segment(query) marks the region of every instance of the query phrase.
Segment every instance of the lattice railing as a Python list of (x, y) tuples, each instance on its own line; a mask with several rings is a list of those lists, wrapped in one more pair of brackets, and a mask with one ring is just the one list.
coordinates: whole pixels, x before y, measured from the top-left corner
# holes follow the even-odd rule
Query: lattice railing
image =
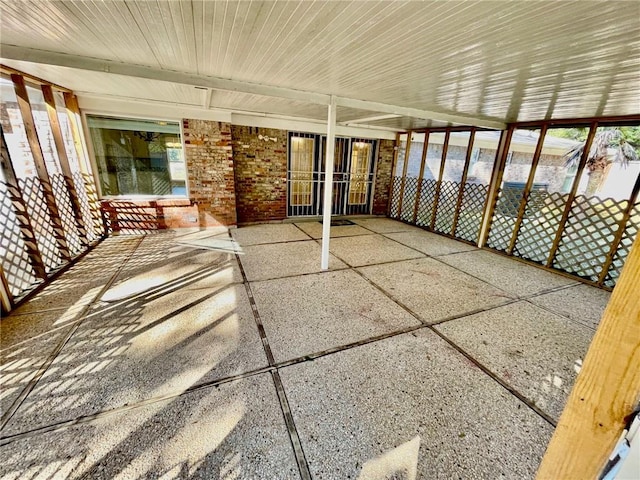
[(418, 179), (415, 177), (407, 177), (405, 180), (404, 193), (402, 201), (402, 210), (400, 218), (404, 221), (409, 222), (413, 222), (413, 217), (414, 215), (416, 198), (418, 187)]
[(556, 192), (550, 193), (535, 191), (528, 199), (523, 218), (513, 253), (515, 255), (545, 265), (552, 249), (554, 239), (558, 230), (566, 204), (569, 195)]
[(463, 197), (458, 216), (458, 222), (456, 228), (455, 236), (468, 241), (477, 243), (488, 193), (488, 186), (481, 184), (474, 184), (468, 183), (464, 185)]
[(62, 174), (56, 174), (50, 176), (51, 183), (55, 199), (67, 242), (70, 248), (71, 254), (78, 254), (84, 249), (78, 230), (66, 182)]
[(0, 221), (3, 225), (0, 229), (0, 250), (3, 270), (7, 280), (11, 294), (17, 296), (37, 282), (35, 275), (27, 254), (25, 245), (14, 209), (13, 203), (9, 194), (8, 187), (4, 182), (0, 182)]
[(597, 282), (618, 227), (618, 223), (622, 217), (627, 201), (617, 201), (610, 198), (604, 200), (594, 197), (577, 196), (574, 201), (560, 242), (552, 265), (553, 267), (593, 281)]
[[(13, 187), (0, 181), (0, 223), (2, 227), (0, 234), (0, 251), (3, 270), (11, 294), (14, 298), (18, 298), (35, 285), (46, 279), (68, 261), (61, 253), (60, 238), (56, 238), (54, 227), (41, 180), (37, 177), (19, 178)], [(50, 175), (50, 187), (53, 194), (53, 210), (59, 217), (62, 227), (61, 235), (73, 258), (83, 252), (89, 244), (102, 236), (102, 223), (96, 207), (97, 197), (91, 181), (85, 181), (80, 173), (75, 173), (73, 182), (77, 193), (86, 230), (86, 238), (82, 238), (82, 233), (77, 221), (68, 184), (62, 174)]]
[(434, 226), (434, 230), (441, 233), (450, 234), (453, 228), (453, 224), (460, 185), (458, 182), (442, 181), (440, 187), (436, 218)]
[(640, 230), (640, 203), (636, 203), (630, 213), (630, 217), (628, 221), (624, 232), (616, 252), (613, 257), (613, 259), (604, 282), (607, 286), (613, 287), (620, 275), (623, 266), (634, 242), (637, 237)]
[(399, 210), (400, 206), (401, 191), (402, 177), (394, 177), (392, 180), (391, 194), (390, 201), (389, 216), (392, 218), (399, 218), (400, 214)]
[(27, 177), (29, 178), (19, 179), (19, 183), (25, 204), (32, 221), (32, 225), (42, 257), (44, 263), (48, 271), (55, 269), (63, 264), (55, 238), (54, 231), (50, 218), (40, 180), (36, 177)]
[(102, 220), (99, 212), (100, 212), (98, 197), (92, 178), (88, 175), (84, 175), (79, 172), (74, 172), (73, 177), (74, 183), (80, 204), (82, 215), (87, 233), (87, 238), (89, 242), (94, 241), (104, 235), (104, 229)]
[(418, 205), (416, 220), (416, 225), (423, 227), (430, 227), (435, 202), (437, 185), (437, 181), (432, 179), (428, 179), (426, 180), (422, 180), (422, 185), (420, 191), (420, 197)]
[(516, 222), (518, 210), (522, 196), (522, 191), (515, 189), (503, 189), (500, 192), (496, 205), (487, 242), (488, 247), (505, 252), (508, 248)]

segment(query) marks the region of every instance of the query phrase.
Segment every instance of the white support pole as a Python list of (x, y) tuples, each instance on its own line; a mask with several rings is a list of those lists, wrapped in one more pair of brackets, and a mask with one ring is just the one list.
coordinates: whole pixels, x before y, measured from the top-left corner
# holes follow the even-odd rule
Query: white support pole
[(336, 100), (334, 96), (331, 96), (330, 103), (328, 107), (327, 135), (326, 148), (325, 173), (323, 208), (323, 231), (322, 244), (321, 269), (326, 271), (329, 267), (329, 245), (332, 207), (333, 189), (334, 156), (335, 148), (336, 112)]

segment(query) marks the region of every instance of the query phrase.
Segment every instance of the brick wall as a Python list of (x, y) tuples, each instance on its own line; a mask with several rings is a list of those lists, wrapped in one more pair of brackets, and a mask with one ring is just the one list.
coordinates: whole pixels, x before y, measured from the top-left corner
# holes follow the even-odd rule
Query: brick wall
[(241, 126), (233, 125), (231, 129), (233, 148), (238, 223), (245, 223), (284, 219), (287, 214), (286, 194), (287, 186), (286, 180), (287, 168), (287, 132), (283, 130)]
[(388, 211), (389, 195), (389, 191), (392, 174), (392, 165), (394, 154), (395, 140), (380, 140), (379, 144), (376, 174), (375, 178), (373, 208), (372, 213), (376, 215), (386, 215)]
[(183, 121), (186, 166), (187, 170), (190, 199), (197, 204), (200, 226), (227, 225), (233, 225), (237, 224), (236, 215), (236, 199), (231, 132), (231, 125), (227, 123), (203, 120), (185, 119)]

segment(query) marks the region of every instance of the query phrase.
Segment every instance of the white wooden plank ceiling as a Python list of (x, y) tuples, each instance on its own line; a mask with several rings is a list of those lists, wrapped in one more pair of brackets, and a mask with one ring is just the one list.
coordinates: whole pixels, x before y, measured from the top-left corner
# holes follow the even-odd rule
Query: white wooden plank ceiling
[[(640, 1), (503, 1), (355, 2), (305, 1), (270, 2), (136, 1), (105, 2), (101, 1), (23, 2), (1, 0), (0, 9), (3, 45), (63, 53), (76, 60), (86, 57), (158, 69), (281, 87), (502, 122), (559, 118), (627, 115), (640, 113)], [(201, 104), (203, 95), (189, 86), (96, 72), (71, 72), (63, 67), (21, 64), (25, 70), (82, 92), (174, 101), (178, 103)], [(211, 97), (213, 107), (323, 118), (325, 109), (291, 100), (217, 91)], [(394, 128), (429, 123), (398, 117), (370, 122)], [(340, 108), (338, 121), (353, 120), (353, 112)]]

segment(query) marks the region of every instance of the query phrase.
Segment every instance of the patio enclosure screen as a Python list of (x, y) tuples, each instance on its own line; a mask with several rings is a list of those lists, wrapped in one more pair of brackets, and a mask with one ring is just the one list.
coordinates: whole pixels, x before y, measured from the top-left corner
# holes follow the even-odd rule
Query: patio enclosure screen
[(640, 188), (639, 125), (591, 124), (587, 126), (539, 124), (513, 126), (506, 132), (452, 129), (416, 132), (400, 135), (389, 209), (391, 217), (537, 264), (577, 276), (597, 286), (613, 287), (640, 227), (640, 204), (637, 199)]
[(104, 234), (94, 182), (85, 163), (80, 144), (79, 115), (75, 98), (71, 92), (59, 90), (44, 82), (30, 83), (22, 75), (12, 74), (1, 77), (0, 86), (2, 93), (2, 167), (0, 177), (0, 238), (1, 278), (11, 296), (16, 299), (47, 279), (77, 256), (86, 251), (91, 244), (101, 238)]

